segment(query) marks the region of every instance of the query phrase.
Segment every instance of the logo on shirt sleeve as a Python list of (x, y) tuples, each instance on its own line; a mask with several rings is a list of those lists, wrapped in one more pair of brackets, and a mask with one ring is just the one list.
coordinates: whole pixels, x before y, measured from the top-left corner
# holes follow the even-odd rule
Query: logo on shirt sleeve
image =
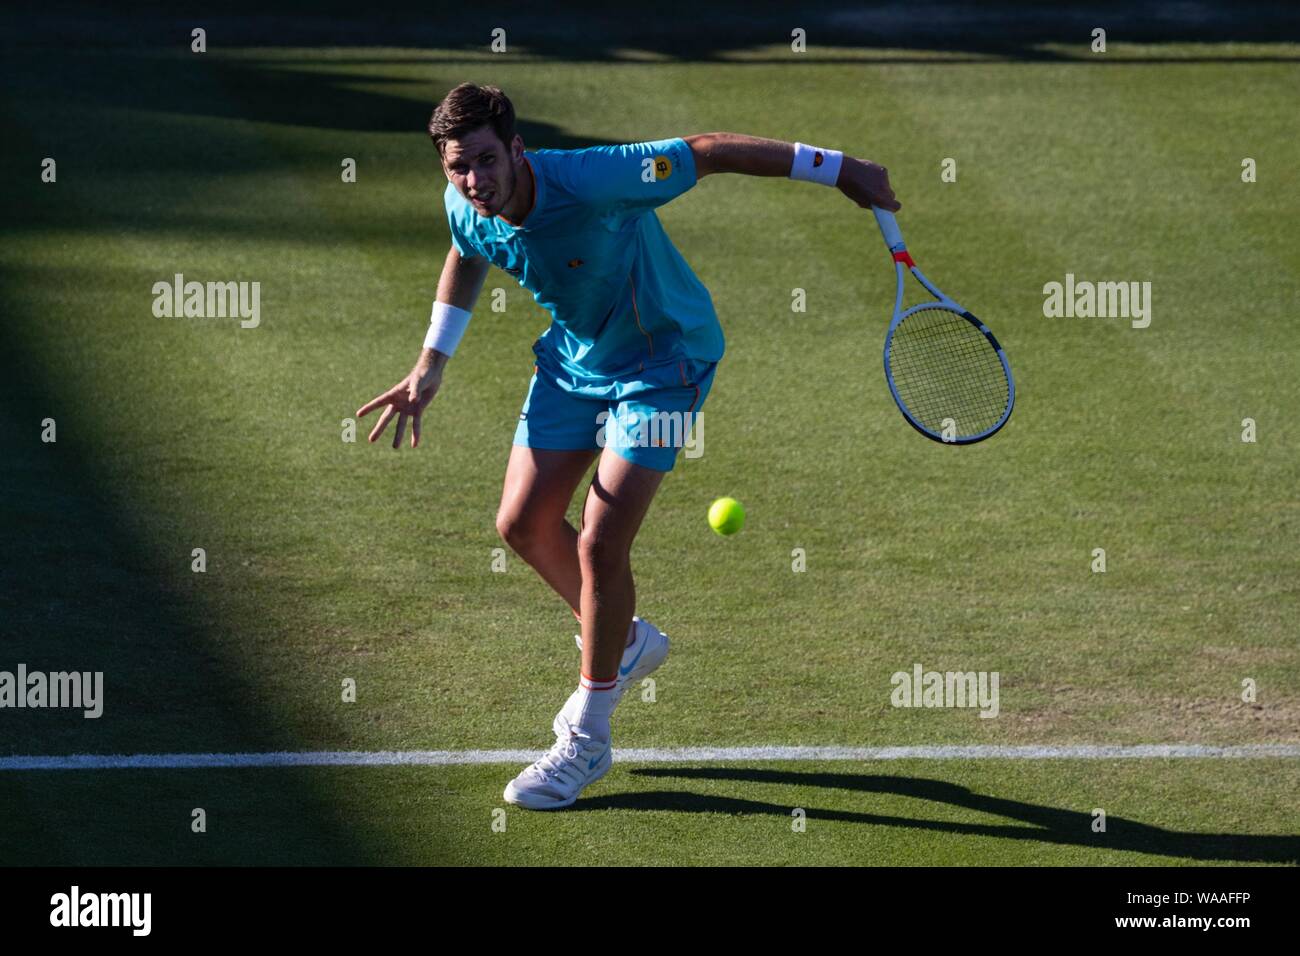
[(656, 179), (661, 181), (671, 176), (673, 168), (671, 160), (666, 155), (660, 155), (655, 157), (653, 161)]

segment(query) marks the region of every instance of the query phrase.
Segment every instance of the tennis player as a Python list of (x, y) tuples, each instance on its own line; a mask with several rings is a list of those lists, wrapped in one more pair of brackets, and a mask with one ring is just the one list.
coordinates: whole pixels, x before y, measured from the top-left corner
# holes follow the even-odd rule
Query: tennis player
[[(898, 209), (884, 168), (831, 150), (725, 132), (574, 150), (525, 149), (510, 100), (497, 87), (463, 84), (450, 91), (433, 112), (427, 128), (449, 181), (444, 198), (451, 239), (423, 349), (410, 375), (357, 411), (358, 417), (383, 409), (368, 439), (374, 443), (396, 416), (393, 448), (399, 448), (409, 423), (411, 448), (419, 445), (422, 414), (439, 390), (444, 368), (460, 342), (491, 264), (511, 274), (553, 318), (534, 346), (534, 371), (515, 432), (496, 524), (504, 540), (566, 601), (580, 621), (580, 683), (553, 721), (555, 744), (505, 789), (506, 801), (534, 810), (566, 807), (611, 767), (611, 717), (623, 691), (663, 664), (670, 642), (658, 628), (636, 616), (630, 550), (643, 518), (685, 439), (684, 429), (655, 428), (656, 419), (689, 423), (700, 413), (724, 350), (724, 337), (709, 294), (667, 236), (654, 211), (714, 172), (790, 178), (837, 188), (859, 206)], [(567, 506), (593, 461), (598, 460), (577, 530), (565, 520)], [(719, 223), (718, 241), (726, 241), (730, 225)]]

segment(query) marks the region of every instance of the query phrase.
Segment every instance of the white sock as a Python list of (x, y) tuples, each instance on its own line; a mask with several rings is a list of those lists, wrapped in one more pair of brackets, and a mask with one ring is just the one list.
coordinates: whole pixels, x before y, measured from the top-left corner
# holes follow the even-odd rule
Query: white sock
[(614, 708), (616, 680), (597, 681), (582, 675), (576, 695), (571, 722), (574, 726), (593, 738), (605, 742), (610, 739), (610, 719)]
[[(560, 713), (572, 724), (578, 724), (578, 711), (582, 690), (581, 686), (573, 692), (563, 707)], [(624, 650), (623, 660), (627, 659), (633, 647), (641, 637), (634, 620), (629, 629), (628, 642)]]

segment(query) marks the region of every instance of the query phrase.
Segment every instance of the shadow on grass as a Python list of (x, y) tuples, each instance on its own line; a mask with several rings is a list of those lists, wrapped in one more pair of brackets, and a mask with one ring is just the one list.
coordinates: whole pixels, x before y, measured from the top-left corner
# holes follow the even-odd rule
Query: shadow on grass
[[(966, 65), (992, 61), (1084, 65), (1300, 62), (1300, 56), (1272, 53), (1255, 56), (1238, 47), (1181, 59), (1169, 58), (1159, 48), (1168, 43), (1246, 44), (1300, 42), (1300, 8), (1293, 4), (1256, 4), (1249, 15), (1207, 4), (1106, 4), (1087, 10), (1062, 9), (1048, 3), (998, 3), (913, 10), (901, 3), (821, 5), (793, 11), (787, 3), (656, 4), (650, 17), (630, 16), (605, 4), (561, 4), (540, 12), (534, 4), (506, 2), (479, 9), (436, 3), (397, 5), (378, 18), (349, 3), (316, 3), (308, 14), (296, 6), (235, 2), (189, 15), (172, 7), (120, 12), (81, 2), (0, 15), (0, 57), (8, 95), (49, 99), (87, 121), (115, 112), (114, 123), (131, 111), (357, 132), (420, 132), (439, 97), (462, 80), (493, 82), (504, 68), (533, 63), (600, 64), (731, 62), (742, 53), (749, 65), (809, 66), (820, 63)], [(154, 171), (200, 162), (203, 167), (248, 173), (250, 158), (202, 143), (203, 137), (190, 128), (131, 161)], [(525, 121), (520, 130), (529, 146), (568, 149), (596, 142)], [(1092, 29), (1106, 28), (1110, 43), (1147, 44), (1153, 52), (1091, 53)], [(807, 32), (806, 52), (772, 55), (771, 47), (789, 46), (795, 28)], [(333, 59), (320, 54), (319, 48), (381, 51), (374, 57)], [(207, 31), (207, 53), (190, 52), (191, 30)], [(527, 73), (513, 90), (522, 113), (528, 114)], [(248, 49), (303, 51), (259, 58), (229, 55)], [(386, 58), (382, 51), (430, 49), (429, 55)], [(397, 65), (423, 67), (418, 76), (393, 76), (388, 70)], [(490, 47), (496, 29), (505, 31), (506, 52), (496, 54)], [(898, 49), (921, 53), (897, 58)]]
[[(446, 225), (441, 201), (446, 179), (424, 130), (435, 99), (459, 80), (452, 73), (433, 70), (416, 99), (348, 87), (357, 78), (341, 72), (288, 71), (235, 60), (182, 60), (129, 49), (112, 56), (75, 57), (67, 50), (0, 61), (5, 91), (0, 107), (10, 147), (0, 158), (5, 194), (4, 223), (14, 233), (55, 229), (173, 235), (189, 243), (199, 236), (211, 239), (214, 247), (257, 240), (330, 245), (346, 250), (406, 242), (422, 245)], [(356, 158), (365, 185), (414, 174), (424, 177), (396, 218), (357, 214), (342, 189), (306, 194), (286, 184), (276, 204), (248, 205), (240, 183), (258, 184), (278, 176), (302, 176), (338, 187), (341, 158)], [(597, 142), (546, 122), (521, 119), (517, 127), (529, 148), (572, 149)], [(78, 201), (51, 203), (52, 189), (29, 175), (38, 156), (59, 161), (59, 194), (78, 190)], [(141, 263), (152, 272), (171, 275), (170, 263)], [(402, 137), (376, 141), (357, 133), (403, 133)], [(311, 135), (288, 127), (319, 130)]]
[[(1256, 6), (1250, 16), (1198, 4), (1173, 14), (1167, 4), (1105, 6), (1089, 11), (1061, 10), (1048, 3), (992, 4), (917, 13), (900, 4), (821, 6), (792, 14), (787, 4), (656, 5), (652, 18), (630, 17), (600, 5), (569, 5), (539, 13), (532, 4), (500, 4), (479, 12), (456, 5), (421, 4), (374, 18), (350, 4), (315, 4), (310, 15), (269, 3), (224, 4), (220, 16), (190, 15), (163, 6), (150, 11), (112, 11), (76, 2), (34, 12), (0, 14), (0, 66), (7, 98), (38, 106), (49, 127), (40, 138), (41, 155), (69, 156), (78, 170), (131, 175), (192, 171), (241, 177), (302, 162), (336, 171), (340, 157), (363, 155), (370, 145), (355, 138), (278, 148), (319, 149), (319, 155), (279, 156), (238, 124), (255, 123), (329, 131), (421, 135), (433, 106), (446, 91), (463, 80), (498, 81), (512, 89), (521, 111), (520, 131), (529, 147), (571, 149), (602, 141), (528, 119), (528, 85), (544, 79), (546, 63), (644, 63), (646, 54), (666, 62), (707, 62), (788, 42), (793, 25), (809, 31), (809, 53), (746, 59), (746, 65), (811, 65), (819, 62), (973, 64), (994, 60), (1082, 65), (1300, 62), (1300, 55), (1211, 55), (1165, 60), (1159, 45), (1192, 40), (1216, 44), (1300, 41), (1300, 8), (1285, 3)], [(492, 29), (505, 28), (511, 47), (541, 63), (513, 87), (496, 66), (519, 68), (527, 61), (489, 52)], [(1154, 54), (1088, 54), (1091, 28), (1099, 24), (1110, 30), (1111, 42), (1150, 43)], [(190, 31), (200, 25), (209, 32), (209, 53), (189, 52)], [(314, 47), (358, 49), (364, 59), (330, 59)], [(947, 60), (888, 54), (899, 49), (947, 54)], [(430, 48), (429, 56), (384, 57), (383, 50), (414, 50)], [(231, 55), (236, 48), (275, 49), (275, 55)], [(1077, 57), (1042, 48), (1046, 43), (1077, 47)], [(392, 75), (397, 65), (425, 67), (412, 75)], [(185, 119), (213, 117), (229, 122), (196, 126)], [(430, 174), (439, 175), (435, 154), (426, 142)], [(598, 94), (617, 98), (615, 87)]]
[[(513, 52), (564, 62), (611, 62), (625, 59), (629, 50), (678, 61), (709, 61), (741, 51), (790, 44), (794, 30), (806, 32), (805, 62), (825, 50), (902, 48), (1030, 61), (1058, 58), (1046, 45), (1072, 46), (1087, 55), (1095, 28), (1106, 29), (1109, 43), (1161, 44), (1175, 42), (1246, 43), (1300, 40), (1300, 10), (1286, 2), (1252, 3), (1247, 13), (1240, 6), (1205, 2), (1096, 2), (1085, 7), (1034, 1), (937, 4), (918, 9), (898, 0), (793, 5), (775, 0), (723, 0), (708, 4), (670, 0), (630, 11), (619, 5), (588, 2), (539, 5), (518, 0), (476, 6), (444, 0), (387, 4), (382, 16), (342, 0), (318, 0), (307, 12), (299, 5), (233, 0), (216, 9), (163, 6), (141, 12), (108, 11), (89, 3), (69, 3), (14, 19), (7, 32), (20, 45), (67, 44), (94, 47), (149, 46), (187, 51), (192, 28), (206, 29), (210, 50), (237, 47), (322, 47), (462, 50), (502, 58)], [(488, 49), (495, 36), (507, 42), (504, 54)], [(1111, 61), (1099, 55), (1086, 60), (1099, 66)]]
[[(143, 527), (160, 520), (131, 511), (131, 488), (112, 487), (102, 464), (112, 442), (86, 433), (84, 405), (95, 400), (75, 383), (50, 381), (42, 370), (49, 357), (32, 352), (20, 329), (34, 327), (39, 317), (27, 313), (5, 275), (0, 295), (6, 321), (0, 323), (0, 648), (0, 670), (14, 673), (20, 663), (30, 672), (102, 672), (102, 716), (87, 720), (81, 708), (6, 708), (1, 715), (0, 755), (299, 749), (244, 660), (229, 651), (229, 636), (203, 594), (204, 576), (189, 572), (189, 535), (181, 529), (170, 553), (160, 553)], [(179, 773), (145, 781), (110, 772), (5, 772), (0, 773), (0, 860), (12, 865), (265, 863), (270, 853), (280, 862), (375, 863), (391, 855), (381, 835), (334, 813), (332, 792), (293, 776), (226, 778)], [(210, 811), (222, 835), (206, 840), (189, 829), (195, 807)], [(58, 441), (42, 442), (42, 421), (55, 421)]]
[[(1297, 863), (1300, 859), (1300, 836), (1224, 834), (1171, 831), (1114, 815), (1107, 815), (1107, 833), (1093, 833), (1091, 813), (1060, 809), (977, 793), (961, 786), (933, 779), (844, 773), (798, 772), (744, 768), (638, 768), (629, 772), (646, 777), (719, 780), (845, 790), (861, 793), (911, 797), (1003, 817), (1025, 825), (959, 823), (861, 812), (804, 808), (808, 819), (903, 828), (953, 834), (1005, 838), (1065, 846), (1138, 852), (1181, 859), (1262, 863)], [(580, 801), (572, 810), (618, 809), (776, 816), (789, 819), (793, 806), (746, 799), (668, 791), (594, 797)]]

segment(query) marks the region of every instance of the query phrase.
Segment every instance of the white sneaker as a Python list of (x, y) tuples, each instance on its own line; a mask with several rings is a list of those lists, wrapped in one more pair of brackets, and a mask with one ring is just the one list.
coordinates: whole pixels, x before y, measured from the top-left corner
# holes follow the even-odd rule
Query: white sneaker
[[(665, 660), (670, 649), (669, 637), (651, 624), (634, 615), (632, 624), (636, 629), (636, 640), (626, 647), (620, 666), (615, 689), (615, 703), (619, 700), (627, 687), (640, 681), (658, 668)], [(562, 736), (561, 718), (569, 719), (571, 705), (575, 705), (578, 694), (576, 689), (555, 719), (553, 729), (557, 737)], [(578, 648), (582, 649), (582, 639), (580, 633), (574, 637)]]
[(506, 802), (533, 810), (559, 809), (573, 804), (582, 790), (605, 775), (612, 765), (612, 746), (582, 734), (561, 715), (555, 720), (559, 730), (555, 744), (544, 756), (523, 771), (503, 791)]
[[(647, 621), (635, 616), (632, 623), (636, 630), (636, 639), (625, 648), (617, 680), (616, 693), (620, 696), (627, 686), (641, 680), (657, 669), (664, 662), (670, 649), (669, 637)], [(575, 642), (580, 652), (583, 646), (581, 634), (575, 634)]]

